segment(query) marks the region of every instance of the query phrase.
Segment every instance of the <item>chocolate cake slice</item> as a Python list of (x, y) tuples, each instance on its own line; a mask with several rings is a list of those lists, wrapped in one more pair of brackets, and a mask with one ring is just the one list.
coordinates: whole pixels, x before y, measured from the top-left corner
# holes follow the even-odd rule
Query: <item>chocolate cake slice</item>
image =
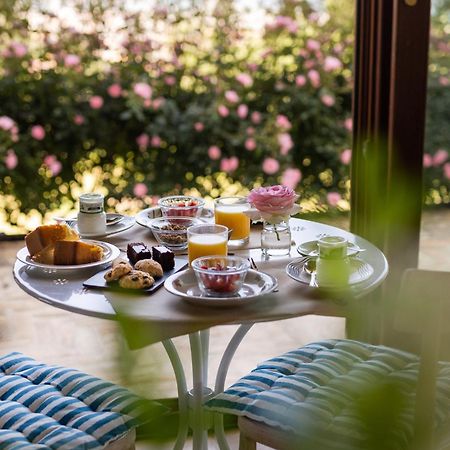
[(151, 251), (144, 243), (140, 242), (141, 243), (129, 243), (127, 247), (127, 255), (130, 262), (133, 266), (137, 262), (144, 259), (151, 259), (152, 255)]
[(153, 259), (159, 263), (162, 267), (164, 271), (170, 270), (174, 268), (175, 264), (174, 257), (174, 253), (167, 248), (163, 246), (152, 246)]

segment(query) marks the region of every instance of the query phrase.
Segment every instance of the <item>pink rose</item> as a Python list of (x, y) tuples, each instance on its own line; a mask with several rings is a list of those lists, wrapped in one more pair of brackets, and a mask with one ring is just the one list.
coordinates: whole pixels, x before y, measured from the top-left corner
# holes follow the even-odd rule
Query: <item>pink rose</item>
[(116, 98), (120, 97), (122, 94), (122, 87), (117, 83), (113, 83), (115, 84), (110, 85), (107, 90), (108, 93), (111, 97)]
[(247, 197), (249, 202), (259, 211), (275, 215), (283, 215), (287, 213), (291, 210), (299, 196), (295, 192), (294, 190), (286, 186), (278, 185), (267, 187), (261, 187), (253, 189)]
[(155, 135), (156, 136), (152, 136), (151, 141), (151, 146), (157, 148), (159, 148), (161, 146), (162, 140), (159, 136)]
[(51, 176), (56, 176), (60, 173), (62, 169), (62, 165), (61, 162), (56, 160), (51, 164), (48, 167), (51, 173)]
[(303, 75), (297, 75), (295, 79), (295, 82), (296, 86), (301, 87), (303, 87), (306, 83), (306, 77)]
[(247, 138), (245, 142), (245, 148), (249, 151), (254, 151), (256, 148), (256, 143), (255, 139), (251, 138)]
[(4, 160), (6, 168), (10, 170), (13, 170), (18, 164), (18, 158), (14, 151), (14, 150), (9, 149), (11, 150), (8, 150)]
[(254, 124), (258, 124), (261, 123), (262, 117), (261, 113), (257, 111), (254, 111), (251, 115), (251, 120)]
[(294, 143), (289, 133), (282, 133), (277, 136), (278, 143), (280, 147), (280, 153), (283, 155), (287, 155), (294, 145)]
[(319, 72), (316, 70), (310, 70), (307, 75), (310, 82), (313, 87), (317, 88), (321, 85), (320, 84), (321, 81)]
[(320, 98), (323, 104), (328, 107), (332, 107), (335, 103), (335, 99), (332, 95), (326, 94), (325, 94), (320, 97)]
[(136, 139), (136, 143), (137, 143), (139, 148), (141, 151), (145, 150), (148, 146), (150, 142), (150, 139), (148, 135), (144, 133), (141, 133)]
[(423, 158), (423, 167), (428, 168), (432, 166), (433, 164), (433, 160), (432, 156), (428, 153), (424, 153)]
[(263, 162), (262, 167), (263, 172), (269, 175), (272, 175), (279, 171), (280, 166), (279, 163), (276, 159), (272, 158), (268, 157), (270, 158), (266, 158)]
[(306, 48), (311, 51), (316, 51), (320, 50), (321, 46), (319, 41), (312, 39), (308, 39), (306, 43)]
[(226, 100), (231, 103), (235, 103), (239, 102), (239, 97), (236, 91), (232, 90), (227, 90), (224, 95)]
[(248, 113), (248, 106), (244, 104), (240, 104), (237, 109), (237, 114), (239, 118), (244, 119), (247, 117)]
[(444, 176), (448, 179), (450, 180), (450, 163), (445, 163), (443, 167)]
[(74, 67), (79, 65), (81, 61), (80, 57), (77, 55), (73, 54), (69, 54), (64, 57), (64, 65), (67, 67)]
[(329, 205), (333, 207), (337, 206), (341, 199), (342, 199), (341, 195), (337, 192), (331, 192), (327, 193), (327, 201)]
[(433, 159), (433, 166), (437, 167), (441, 165), (448, 160), (448, 153), (446, 150), (440, 149), (434, 154)]
[(208, 155), (211, 160), (216, 160), (220, 159), (221, 155), (221, 151), (219, 147), (214, 145), (208, 148)]
[(93, 96), (89, 99), (89, 101), (90, 107), (93, 109), (100, 109), (103, 105), (104, 102), (102, 97), (97, 95)]
[(134, 195), (139, 198), (141, 198), (145, 196), (148, 192), (148, 188), (147, 187), (144, 183), (138, 183), (134, 186), (133, 191)]
[(57, 159), (55, 155), (46, 155), (43, 161), (46, 166), (50, 166), (52, 164), (57, 161)]
[(0, 116), (0, 128), (7, 131), (12, 129), (15, 125), (15, 123), (13, 119), (12, 119), (8, 116)]
[(251, 127), (247, 127), (246, 131), (247, 135), (252, 136), (253, 136), (255, 132), (255, 128)]
[(241, 73), (236, 76), (236, 79), (242, 86), (247, 87), (248, 87), (252, 86), (253, 82), (253, 78), (248, 74), (244, 73)]
[(346, 165), (350, 164), (352, 155), (352, 150), (350, 149), (345, 149), (340, 155), (340, 160), (342, 163), (342, 164)]
[(31, 135), (34, 139), (39, 140), (39, 141), (44, 139), (46, 134), (44, 128), (40, 125), (34, 125), (31, 129)]
[(439, 78), (439, 82), (441, 86), (449, 86), (450, 84), (450, 78), (444, 76), (440, 76)]
[(342, 67), (342, 63), (338, 58), (331, 56), (327, 56), (324, 61), (324, 63), (323, 67), (326, 72), (330, 72), (341, 69)]
[(224, 105), (219, 105), (217, 109), (218, 110), (218, 114), (222, 117), (227, 117), (229, 114), (229, 109)]
[(147, 83), (141, 82), (134, 84), (133, 89), (134, 93), (140, 97), (144, 99), (151, 99), (152, 95), (152, 90), (151, 86)]
[(195, 131), (200, 132), (202, 132), (204, 129), (204, 124), (201, 122), (196, 122), (195, 124), (194, 122), (194, 127)]
[(292, 125), (287, 116), (280, 114), (276, 116), (276, 123), (277, 127), (287, 130), (291, 129)]
[(239, 165), (239, 161), (237, 157), (233, 156), (234, 157), (226, 158), (221, 159), (220, 168), (221, 171), (229, 173), (235, 171), (238, 167)]
[(352, 131), (353, 127), (353, 123), (352, 118), (346, 118), (344, 122), (344, 127), (350, 132)]
[(169, 86), (174, 86), (176, 83), (176, 77), (172, 75), (167, 75), (169, 76), (164, 77), (164, 83)]
[(158, 110), (164, 103), (164, 98), (160, 97), (153, 99), (152, 105), (154, 110)]
[(11, 50), (15, 57), (20, 58), (22, 58), (26, 55), (28, 50), (26, 45), (16, 42), (12, 42), (10, 46)]
[(296, 188), (302, 177), (302, 174), (300, 170), (295, 168), (288, 168), (283, 172), (281, 181), (283, 185), (289, 188), (294, 189)]
[(76, 125), (80, 125), (84, 124), (85, 120), (84, 116), (83, 116), (80, 114), (76, 114), (73, 120)]

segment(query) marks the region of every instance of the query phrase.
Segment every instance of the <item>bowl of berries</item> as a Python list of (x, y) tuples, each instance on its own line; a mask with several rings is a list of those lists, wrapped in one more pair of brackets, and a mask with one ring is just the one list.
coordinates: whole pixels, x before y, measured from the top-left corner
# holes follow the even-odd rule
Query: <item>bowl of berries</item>
[(196, 197), (188, 196), (170, 196), (168, 197), (163, 197), (158, 201), (158, 205), (161, 210), (162, 216), (179, 217), (179, 216), (190, 217), (198, 217), (201, 215), (205, 202), (201, 199)]
[(236, 256), (206, 256), (195, 259), (191, 264), (196, 276), (200, 290), (207, 296), (222, 297), (229, 297), (236, 296), (243, 285), (245, 278), (250, 267), (249, 261), (243, 258)]

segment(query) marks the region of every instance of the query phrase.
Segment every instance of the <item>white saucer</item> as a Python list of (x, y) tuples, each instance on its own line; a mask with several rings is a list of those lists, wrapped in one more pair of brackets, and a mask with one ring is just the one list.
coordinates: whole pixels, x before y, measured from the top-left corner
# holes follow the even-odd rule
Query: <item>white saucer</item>
[(32, 260), (29, 254), (27, 247), (25, 247), (18, 251), (16, 256), (18, 260), (27, 265), (44, 269), (55, 270), (78, 270), (100, 266), (104, 266), (110, 263), (120, 255), (120, 250), (115, 246), (105, 242), (89, 240), (82, 240), (84, 242), (101, 246), (104, 252), (103, 257), (100, 261), (84, 264), (74, 265), (57, 265), (43, 264)]
[[(135, 218), (137, 223), (142, 226), (148, 228), (151, 220), (162, 216), (161, 210), (158, 206), (154, 207), (147, 208), (141, 211), (137, 214)], [(203, 208), (201, 215), (198, 218), (207, 222), (214, 220), (214, 211), (209, 208)]]
[(277, 288), (278, 283), (275, 277), (263, 272), (253, 270), (249, 270), (245, 279), (243, 286), (239, 291), (237, 295), (233, 297), (213, 297), (203, 294), (200, 289), (193, 269), (188, 269), (170, 276), (165, 282), (164, 287), (173, 294), (181, 297), (188, 302), (196, 305), (218, 307), (227, 307), (243, 305), (256, 300), (264, 295), (268, 294)]

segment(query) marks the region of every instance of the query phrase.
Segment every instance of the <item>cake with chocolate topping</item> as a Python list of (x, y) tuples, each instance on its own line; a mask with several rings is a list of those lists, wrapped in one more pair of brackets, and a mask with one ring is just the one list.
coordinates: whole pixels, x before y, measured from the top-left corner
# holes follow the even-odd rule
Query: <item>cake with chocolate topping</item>
[(164, 271), (170, 270), (174, 268), (175, 264), (174, 257), (174, 253), (166, 247), (162, 246), (152, 246), (153, 259), (159, 263), (162, 267)]
[(140, 242), (141, 243), (129, 243), (127, 247), (127, 256), (131, 264), (133, 265), (137, 262), (144, 259), (152, 259), (152, 252), (144, 243)]

